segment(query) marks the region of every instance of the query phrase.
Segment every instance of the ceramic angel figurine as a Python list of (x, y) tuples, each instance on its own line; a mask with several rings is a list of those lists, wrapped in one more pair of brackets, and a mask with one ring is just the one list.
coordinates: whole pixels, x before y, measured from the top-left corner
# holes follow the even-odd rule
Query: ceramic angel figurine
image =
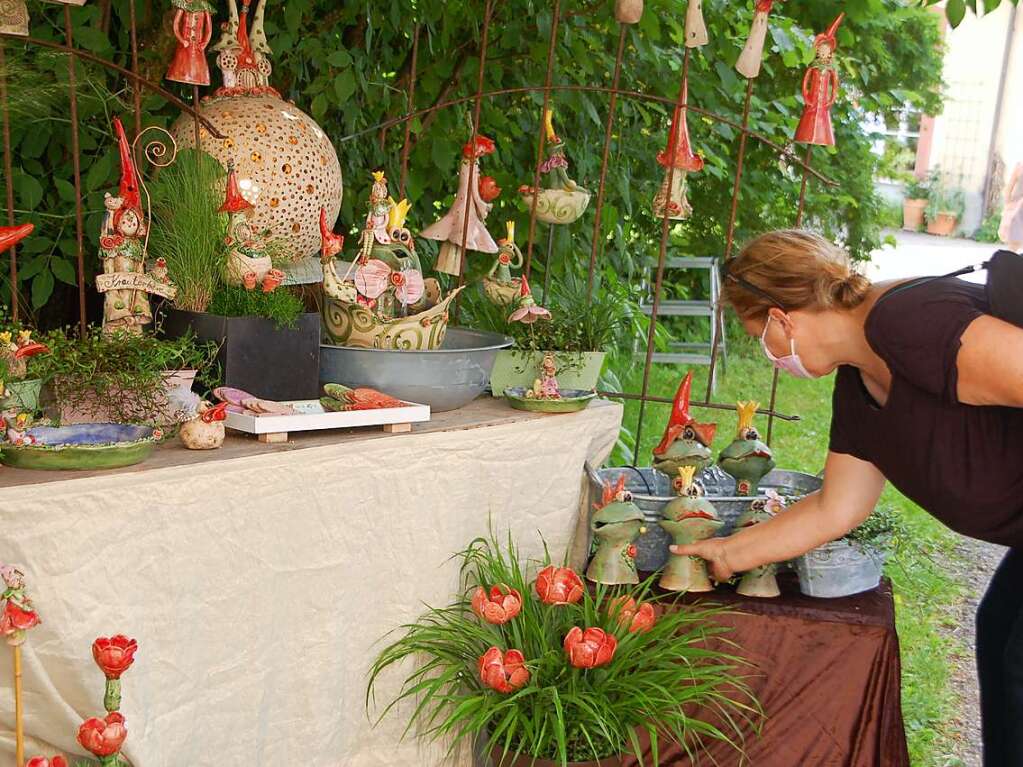
[(586, 572), (587, 580), (608, 585), (635, 584), (639, 582), (635, 561), (636, 549), (634, 543), (638, 536), (646, 532), (642, 511), (632, 501), (632, 494), (625, 489), (625, 477), (623, 474), (614, 486), (605, 482), (601, 503), (595, 505), (595, 512), (592, 516), (590, 526), (595, 539), (596, 551)]
[[(756, 568), (743, 575), (737, 588), (737, 593), (746, 596), (765, 598), (772, 598), (780, 595), (776, 577), (777, 564), (767, 564)], [(750, 508), (737, 519), (737, 530), (741, 530), (769, 520), (785, 508), (779, 494), (769, 490), (766, 499), (758, 499), (752, 502)]]
[[(422, 232), (423, 237), (442, 242), (436, 265), (437, 271), (456, 276), (461, 275), (463, 254), (465, 250), (494, 254), (498, 253), (498, 246), (484, 224), (494, 206), (484, 200), (480, 192), (479, 183), (481, 178), (479, 160), (495, 151), (495, 143), (484, 135), (477, 135), (475, 143), (467, 142), (463, 148), (458, 191), (453, 205), (444, 217)], [(464, 230), (468, 210), (468, 231)]]
[(753, 496), (758, 494), (760, 481), (775, 467), (772, 450), (760, 438), (759, 433), (753, 425), (753, 419), (759, 406), (758, 402), (737, 402), (738, 425), (736, 438), (720, 454), (718, 462), (720, 468), (736, 480), (736, 496)]
[(206, 0), (170, 0), (176, 9), (173, 21), (173, 29), (177, 45), (172, 61), (166, 75), (167, 80), (200, 86), (208, 86), (210, 82), (210, 72), (206, 57), (206, 49), (212, 37), (212, 16), (215, 8)]
[(506, 237), (498, 241), (499, 252), (487, 276), (483, 280), (484, 293), (491, 302), (499, 306), (509, 306), (514, 303), (519, 294), (521, 286), (521, 278), (512, 276), (512, 269), (518, 269), (522, 267), (524, 260), (522, 252), (515, 243), (515, 221), (506, 221), (507, 233)]
[(805, 74), (802, 86), (802, 94), (805, 106), (804, 111), (795, 134), (795, 141), (799, 143), (826, 146), (834, 146), (835, 142), (830, 111), (836, 99), (840, 83), (838, 75), (833, 63), (833, 56), (837, 46), (837, 30), (844, 18), (844, 13), (840, 13), (828, 30), (816, 36), (814, 43), (816, 55), (814, 61)]
[(716, 431), (716, 424), (699, 423), (690, 415), (689, 408), (693, 373), (689, 372), (681, 383), (675, 397), (671, 414), (662, 439), (658, 446), (653, 450), (653, 467), (671, 477), (676, 477), (680, 469), (691, 466), (698, 471), (704, 469), (712, 463), (713, 459), (710, 448)]
[(703, 14), (702, 5), (702, 0), (689, 0), (687, 9), (687, 13), (685, 27), (685, 46), (689, 48), (700, 47), (706, 45), (709, 41), (709, 37)]
[(761, 69), (770, 15), (774, 2), (780, 2), (780, 0), (757, 0), (751, 30), (746, 44), (736, 64), (736, 68), (745, 78), (752, 79), (758, 77)]
[(29, 36), (29, 17), (25, 0), (0, 0), (0, 33), (24, 36)]
[[(699, 483), (694, 482), (696, 466), (681, 466), (672, 485), (678, 497), (666, 504), (661, 513), (663, 518), (658, 525), (672, 537), (674, 545), (687, 545), (710, 538), (721, 528), (722, 524), (713, 505), (703, 497), (703, 491)], [(662, 588), (672, 591), (706, 592), (713, 590), (704, 560), (696, 557), (671, 554), (659, 582)]]
[(546, 184), (538, 192), (528, 185), (521, 186), (519, 191), (527, 208), (532, 209), (535, 195), (537, 218), (549, 224), (572, 224), (585, 212), (591, 197), (590, 192), (577, 184), (568, 174), (569, 163), (565, 155), (565, 143), (555, 132), (553, 124), (553, 112), (548, 109), (544, 114), (545, 131), (547, 139), (548, 155), (540, 168)]
[(532, 388), (526, 392), (526, 397), (532, 399), (556, 400), (561, 399), (560, 388), (556, 377), (557, 369), (554, 353), (548, 352), (543, 356), (540, 368), (540, 378), (536, 379)]
[(687, 125), (686, 110), (688, 95), (688, 82), (683, 85), (683, 105), (675, 110), (668, 144), (665, 150), (657, 155), (657, 161), (665, 170), (664, 180), (653, 202), (653, 213), (659, 220), (665, 216), (673, 220), (688, 220), (693, 210), (687, 198), (687, 173), (702, 171), (704, 164), (703, 158), (692, 151)]

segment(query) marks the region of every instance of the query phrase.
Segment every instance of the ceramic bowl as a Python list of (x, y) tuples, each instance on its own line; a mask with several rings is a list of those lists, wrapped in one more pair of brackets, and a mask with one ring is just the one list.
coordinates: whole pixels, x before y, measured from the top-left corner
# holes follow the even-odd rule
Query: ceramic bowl
[(561, 391), (561, 399), (541, 399), (526, 397), (526, 389), (520, 387), (505, 388), (504, 396), (512, 407), (519, 410), (542, 413), (566, 413), (577, 412), (585, 409), (596, 396), (596, 392), (569, 389)]
[(33, 427), (26, 433), (36, 441), (33, 445), (0, 444), (0, 463), (15, 468), (42, 470), (88, 470), (111, 469), (134, 465), (143, 461), (152, 453), (156, 443), (153, 428), (146, 426), (111, 424), (81, 424), (61, 427)]

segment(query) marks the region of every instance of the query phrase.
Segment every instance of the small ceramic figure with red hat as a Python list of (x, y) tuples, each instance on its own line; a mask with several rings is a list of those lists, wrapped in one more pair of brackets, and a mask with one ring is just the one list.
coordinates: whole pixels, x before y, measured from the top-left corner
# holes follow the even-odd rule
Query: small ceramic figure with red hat
[(249, 289), (254, 289), (256, 285), (263, 283), (267, 276), (273, 269), (272, 259), (267, 255), (265, 243), (253, 233), (252, 228), (245, 219), (236, 222), (235, 217), (249, 213), (254, 207), (242, 194), (233, 161), (229, 161), (225, 195), (225, 199), (218, 212), (227, 214), (229, 220), (226, 240), (229, 250), (225, 280), (232, 285), (242, 285)]
[(805, 74), (802, 86), (802, 93), (805, 105), (803, 114), (795, 134), (795, 142), (823, 146), (834, 146), (835, 142), (830, 111), (836, 99), (840, 83), (839, 78), (833, 63), (833, 56), (837, 46), (837, 30), (844, 18), (844, 13), (840, 13), (829, 28), (815, 38), (814, 45), (816, 58)]
[(228, 0), (228, 11), (229, 21), (222, 25), (222, 35), (212, 50), (219, 51), (216, 63), (222, 74), (223, 86), (214, 93), (217, 97), (241, 95), (279, 95), (278, 91), (268, 84), (272, 69), (263, 23), (265, 8), (265, 0), (258, 0), (250, 33), (249, 16), (251, 0), (243, 0), (240, 15), (236, 0)]
[[(479, 189), (480, 174), (479, 159), (495, 152), (495, 142), (486, 136), (477, 135), (475, 141), (468, 141), (463, 148), (458, 191), (453, 205), (445, 216), (422, 232), (422, 237), (442, 242), (435, 269), (440, 272), (456, 276), (461, 275), (463, 250), (494, 254), (498, 253), (498, 246), (484, 224), (494, 205), (484, 200)], [(464, 227), (468, 210), (468, 228)]]
[(212, 15), (215, 8), (206, 0), (170, 0), (176, 9), (173, 21), (173, 29), (177, 45), (172, 61), (166, 75), (167, 80), (193, 85), (206, 86), (210, 85), (210, 73), (206, 57), (206, 48), (212, 38)]
[(691, 371), (683, 379), (675, 396), (671, 414), (663, 437), (660, 443), (653, 451), (653, 467), (673, 479), (677, 477), (680, 469), (691, 466), (698, 471), (712, 464), (713, 456), (710, 449), (716, 430), (716, 424), (696, 422), (689, 411), (692, 381)]
[(747, 42), (736, 64), (737, 71), (748, 79), (753, 79), (759, 76), (763, 60), (763, 53), (768, 29), (769, 17), (774, 3), (781, 0), (757, 0), (754, 17)]
[(665, 176), (661, 186), (653, 201), (653, 213), (659, 219), (666, 215), (671, 220), (687, 220), (693, 211), (687, 197), (687, 173), (702, 171), (704, 164), (703, 158), (692, 151), (686, 116), (688, 96), (688, 83), (683, 84), (683, 96), (682, 105), (675, 110), (668, 144), (665, 150), (657, 154), (657, 161), (665, 170)]

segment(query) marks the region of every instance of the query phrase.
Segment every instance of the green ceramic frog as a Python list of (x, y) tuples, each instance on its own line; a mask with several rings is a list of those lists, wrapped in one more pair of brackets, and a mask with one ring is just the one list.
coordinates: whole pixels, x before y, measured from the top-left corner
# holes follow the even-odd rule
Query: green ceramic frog
[(636, 549), (634, 543), (638, 536), (646, 531), (643, 513), (632, 501), (632, 495), (625, 488), (625, 476), (621, 475), (615, 486), (605, 483), (601, 504), (595, 505), (595, 512), (591, 518), (590, 526), (595, 540), (596, 550), (586, 572), (587, 580), (607, 585), (635, 584), (639, 582), (635, 561)]
[(772, 450), (760, 438), (759, 434), (752, 422), (760, 403), (754, 402), (738, 402), (737, 406), (738, 416), (738, 427), (736, 439), (721, 452), (718, 461), (720, 468), (736, 480), (736, 496), (753, 496), (758, 494), (759, 483), (775, 466)]
[(699, 470), (706, 468), (713, 460), (710, 448), (716, 429), (716, 424), (705, 424), (696, 422), (690, 414), (689, 409), (692, 380), (692, 373), (688, 373), (682, 381), (676, 394), (671, 415), (661, 442), (653, 451), (653, 467), (673, 478), (677, 477), (680, 469), (687, 466), (692, 466)]
[[(694, 480), (695, 466), (686, 466), (679, 469), (678, 476), (673, 484), (678, 497), (666, 504), (661, 513), (663, 518), (658, 525), (672, 536), (674, 545), (688, 545), (711, 537), (723, 526), (712, 504), (704, 498), (702, 488)], [(704, 592), (713, 591), (713, 586), (709, 578), (705, 562), (702, 558), (672, 554), (661, 576), (659, 583), (662, 588), (672, 591)]]
[[(737, 593), (747, 596), (766, 598), (777, 597), (780, 593), (776, 578), (777, 565), (772, 563), (758, 567), (744, 574), (741, 579), (737, 588)], [(770, 497), (766, 499), (757, 499), (752, 502), (749, 509), (741, 515), (737, 521), (737, 529), (741, 530), (772, 519), (784, 506), (779, 497), (771, 491), (767, 491)]]

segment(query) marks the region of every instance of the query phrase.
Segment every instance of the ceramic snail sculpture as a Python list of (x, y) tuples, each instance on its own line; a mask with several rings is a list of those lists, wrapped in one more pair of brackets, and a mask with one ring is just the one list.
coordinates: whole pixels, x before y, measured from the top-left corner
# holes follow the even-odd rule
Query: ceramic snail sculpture
[[(663, 519), (657, 524), (671, 536), (675, 545), (688, 545), (714, 536), (723, 524), (712, 504), (704, 498), (701, 486), (693, 480), (697, 468), (691, 465), (678, 468), (678, 475), (673, 484), (677, 497), (665, 505), (661, 513)], [(713, 590), (704, 560), (696, 557), (671, 554), (659, 582), (662, 588), (672, 591), (706, 592)]]
[(623, 474), (614, 486), (605, 481), (601, 502), (595, 505), (595, 511), (591, 518), (590, 526), (596, 542), (596, 551), (586, 571), (587, 580), (607, 585), (635, 584), (639, 582), (635, 561), (636, 550), (634, 543), (638, 536), (646, 531), (643, 513), (632, 501), (632, 495), (625, 488), (625, 477)]
[(653, 449), (653, 467), (672, 478), (676, 477), (680, 468), (691, 466), (698, 470), (706, 469), (714, 460), (710, 449), (716, 430), (716, 424), (699, 423), (691, 416), (689, 409), (692, 381), (692, 373), (688, 373), (681, 383), (675, 397), (671, 414), (662, 439), (658, 446)]

